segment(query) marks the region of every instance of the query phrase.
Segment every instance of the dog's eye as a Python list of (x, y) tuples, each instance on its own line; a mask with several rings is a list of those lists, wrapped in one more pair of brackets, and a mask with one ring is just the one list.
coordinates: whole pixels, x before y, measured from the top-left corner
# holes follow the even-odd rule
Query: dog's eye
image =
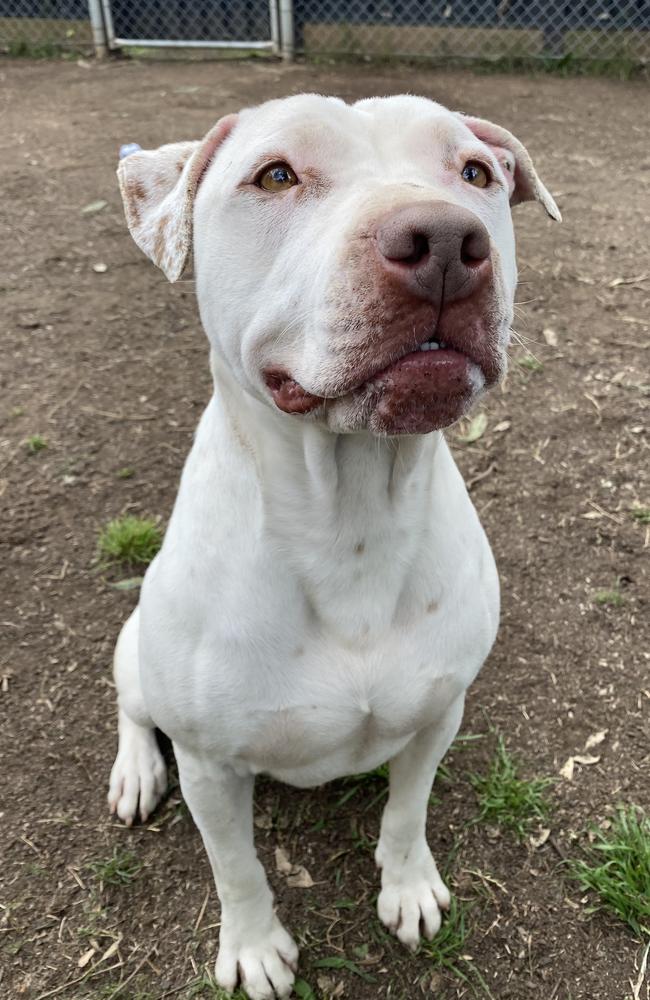
[(476, 187), (485, 188), (490, 181), (490, 177), (486, 168), (480, 163), (476, 161), (468, 161), (464, 167), (461, 173), (462, 178), (468, 183)]
[(283, 191), (295, 186), (299, 183), (298, 179), (295, 173), (289, 165), (285, 163), (277, 163), (265, 169), (256, 180), (256, 184), (261, 188), (270, 192), (278, 192)]

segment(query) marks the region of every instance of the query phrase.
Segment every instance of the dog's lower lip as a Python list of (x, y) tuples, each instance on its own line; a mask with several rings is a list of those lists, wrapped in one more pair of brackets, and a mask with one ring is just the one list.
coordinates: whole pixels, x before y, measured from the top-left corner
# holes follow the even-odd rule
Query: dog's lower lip
[[(424, 363), (443, 366), (453, 358), (457, 359), (462, 358), (469, 362), (474, 363), (472, 358), (463, 352), (452, 347), (445, 343), (431, 340), (426, 342), (415, 349), (407, 352), (389, 363), (383, 368), (375, 372), (354, 389), (351, 391), (356, 392), (363, 390), (370, 385), (374, 387), (380, 385), (383, 378), (389, 376), (392, 370), (407, 359), (412, 359), (415, 364), (419, 358)], [(435, 344), (434, 348), (424, 345)]]

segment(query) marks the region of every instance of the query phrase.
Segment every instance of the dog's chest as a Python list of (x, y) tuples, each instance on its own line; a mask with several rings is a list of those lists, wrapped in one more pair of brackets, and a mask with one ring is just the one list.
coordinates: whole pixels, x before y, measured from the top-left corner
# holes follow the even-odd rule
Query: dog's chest
[[(146, 687), (157, 723), (173, 737), (253, 771), (265, 771), (296, 785), (314, 785), (341, 775), (370, 769), (399, 751), (415, 732), (443, 717), (451, 702), (468, 686), (490, 648), (496, 628), (496, 595), (489, 550), (483, 541), (449, 580), (423, 551), (417, 560), (406, 560), (409, 571), (366, 536), (365, 547), (345, 562), (340, 555), (324, 553), (304, 578), (269, 558), (248, 571), (240, 564), (246, 594), (234, 587), (225, 588), (211, 617), (203, 594), (187, 594), (182, 609), (167, 608), (147, 629)], [(487, 560), (488, 573), (482, 573), (481, 562)]]

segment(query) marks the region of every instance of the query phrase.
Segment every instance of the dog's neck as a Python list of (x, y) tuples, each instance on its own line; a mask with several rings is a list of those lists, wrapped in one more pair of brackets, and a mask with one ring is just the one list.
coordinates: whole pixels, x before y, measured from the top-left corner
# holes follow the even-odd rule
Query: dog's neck
[(428, 435), (408, 435), (392, 438), (380, 438), (367, 432), (336, 434), (312, 418), (284, 414), (243, 390), (223, 364), (213, 359), (212, 367), (215, 387), (215, 402), (226, 418), (236, 442), (254, 457), (260, 487), (267, 501), (300, 503), (335, 518), (365, 511), (369, 514), (387, 506), (395, 509), (403, 500), (412, 504), (415, 494), (430, 486), (435, 454), (443, 437), (439, 431)]

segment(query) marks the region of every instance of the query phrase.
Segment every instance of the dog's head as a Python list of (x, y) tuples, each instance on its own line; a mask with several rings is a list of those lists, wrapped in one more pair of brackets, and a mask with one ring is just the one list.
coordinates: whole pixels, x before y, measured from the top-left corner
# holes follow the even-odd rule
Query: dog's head
[(538, 199), (552, 218), (561, 219), (555, 203), (539, 179), (526, 149), (507, 131), (491, 123), (452, 112), (427, 99), (408, 96), (364, 100), (350, 106), (340, 100), (307, 94), (270, 102), (221, 119), (202, 141), (169, 145), (127, 156), (118, 169), (129, 227), (137, 243), (173, 282), (180, 276), (192, 248), (201, 318), (220, 363), (228, 365), (244, 389), (297, 419), (319, 420), (338, 433), (366, 429), (378, 434), (423, 433), (453, 424), (504, 373), (516, 279), (511, 205)]

